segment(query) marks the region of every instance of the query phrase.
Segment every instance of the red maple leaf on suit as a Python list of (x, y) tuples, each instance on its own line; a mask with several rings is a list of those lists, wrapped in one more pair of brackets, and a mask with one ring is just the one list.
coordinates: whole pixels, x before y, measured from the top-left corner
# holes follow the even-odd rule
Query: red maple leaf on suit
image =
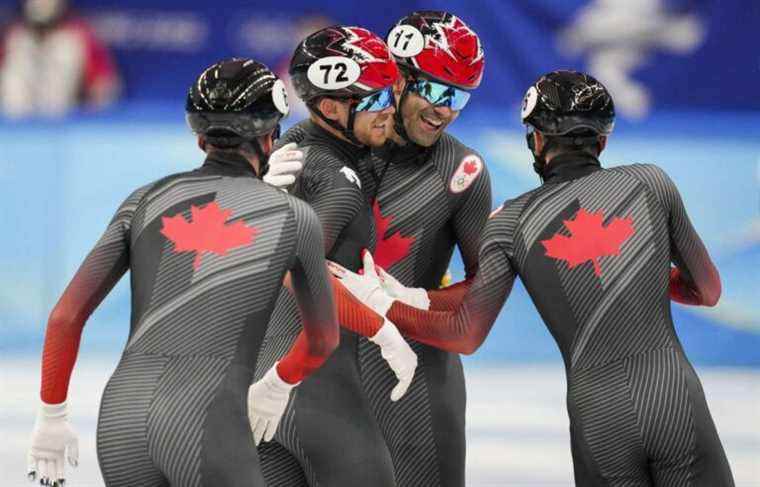
[(463, 169), (465, 173), (469, 175), (475, 173), (478, 169), (478, 163), (474, 161), (470, 160), (465, 163)]
[(378, 201), (376, 199), (373, 205), (373, 213), (375, 222), (376, 234), (376, 246), (374, 256), (375, 264), (385, 269), (406, 258), (409, 254), (412, 243), (415, 241), (415, 237), (403, 237), (400, 232), (396, 232), (387, 237), (385, 235), (391, 223), (393, 216), (383, 217)]
[(632, 217), (622, 218), (614, 217), (607, 226), (603, 226), (604, 218), (602, 209), (595, 213), (591, 213), (581, 208), (573, 220), (564, 220), (564, 225), (571, 234), (570, 238), (560, 234), (556, 234), (550, 239), (541, 241), (546, 250), (546, 256), (559, 260), (566, 260), (569, 270), (591, 260), (596, 275), (601, 278), (601, 268), (598, 259), (604, 256), (615, 256), (619, 255), (623, 243), (635, 234)]
[(221, 208), (216, 202), (212, 202), (203, 207), (198, 207), (191, 205), (191, 221), (187, 221), (181, 214), (170, 217), (162, 217), (162, 228), (160, 232), (174, 243), (174, 252), (196, 252), (193, 266), (196, 271), (200, 266), (203, 252), (209, 252), (219, 255), (225, 255), (231, 249), (252, 243), (258, 230), (254, 227), (249, 227), (242, 221), (226, 224), (227, 219), (232, 216), (232, 210)]

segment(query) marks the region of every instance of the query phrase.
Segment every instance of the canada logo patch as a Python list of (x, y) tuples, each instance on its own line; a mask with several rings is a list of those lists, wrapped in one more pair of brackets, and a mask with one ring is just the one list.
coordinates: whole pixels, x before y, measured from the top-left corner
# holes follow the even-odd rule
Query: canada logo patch
[(475, 180), (483, 170), (483, 163), (479, 157), (475, 155), (468, 155), (463, 160), (453, 175), (450, 182), (449, 188), (452, 193), (460, 193), (466, 190)]

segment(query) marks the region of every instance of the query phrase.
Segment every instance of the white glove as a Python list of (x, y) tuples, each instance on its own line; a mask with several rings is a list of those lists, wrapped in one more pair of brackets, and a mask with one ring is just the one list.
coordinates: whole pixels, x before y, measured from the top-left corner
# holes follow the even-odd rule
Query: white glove
[(39, 476), (41, 485), (61, 486), (65, 479), (65, 468), (64, 455), (67, 459), (72, 468), (77, 466), (79, 453), (78, 444), (78, 436), (68, 420), (67, 406), (65, 402), (58, 404), (47, 404), (43, 402), (38, 413), (33, 430), (30, 447), (27, 458), (28, 466), (28, 478), (33, 481)]
[(422, 288), (414, 288), (406, 287), (402, 284), (394, 277), (381, 268), (377, 266), (377, 272), (381, 285), (388, 295), (410, 306), (424, 310), (428, 310), (430, 305), (430, 300), (426, 290)]
[(298, 150), (296, 142), (291, 142), (271, 153), (268, 162), (269, 169), (263, 177), (263, 181), (271, 185), (284, 190), (295, 182), (296, 178), (303, 168), (304, 155), (302, 151)]
[(411, 383), (418, 363), (417, 355), (403, 338), (394, 324), (386, 319), (383, 325), (377, 333), (368, 339), (380, 347), (382, 356), (396, 375), (398, 382), (391, 392), (390, 399), (394, 402), (398, 400), (405, 394)]
[(330, 261), (328, 263), (328, 267), (330, 271), (355, 297), (381, 316), (385, 316), (394, 301), (393, 297), (389, 296), (382, 286), (373, 261), (372, 256), (368, 251), (364, 251), (363, 259), (363, 274), (358, 274), (346, 269), (338, 264)]
[(273, 438), (288, 402), (290, 391), (299, 384), (289, 384), (281, 379), (276, 369), (277, 361), (261, 379), (250, 386), (248, 392), (248, 414), (250, 426), (254, 436), (255, 445), (259, 445), (263, 437), (264, 441), (269, 441)]
[[(381, 354), (395, 374), (399, 381), (391, 393), (391, 400), (395, 402), (404, 395), (412, 381), (418, 361), (417, 356), (392, 322), (386, 319), (378, 332), (368, 339), (381, 347)], [(387, 294), (381, 285), (372, 256), (369, 251), (365, 251), (362, 258), (363, 262), (363, 274), (359, 275), (333, 262), (328, 261), (328, 267), (331, 272), (354, 296), (381, 316), (385, 316), (394, 299)]]

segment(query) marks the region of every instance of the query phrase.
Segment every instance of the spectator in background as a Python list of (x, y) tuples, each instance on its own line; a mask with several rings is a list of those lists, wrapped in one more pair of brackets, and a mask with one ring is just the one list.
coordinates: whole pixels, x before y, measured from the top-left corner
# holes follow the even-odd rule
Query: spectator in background
[(60, 116), (81, 105), (92, 108), (100, 108), (113, 102), (119, 93), (121, 84), (111, 55), (103, 44), (96, 38), (92, 29), (83, 19), (72, 13), (67, 0), (21, 0), (21, 18), (10, 24), (0, 39), (0, 112), (7, 116), (16, 117), (35, 115)]

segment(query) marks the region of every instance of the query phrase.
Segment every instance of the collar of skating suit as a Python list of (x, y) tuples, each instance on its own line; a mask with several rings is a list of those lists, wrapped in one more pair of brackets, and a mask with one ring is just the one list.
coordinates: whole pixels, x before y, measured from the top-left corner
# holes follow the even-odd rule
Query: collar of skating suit
[(582, 152), (569, 152), (554, 157), (546, 167), (543, 172), (544, 184), (554, 184), (571, 180), (583, 177), (601, 169), (600, 161), (595, 157), (589, 154)]
[(349, 162), (354, 168), (358, 167), (359, 162), (369, 154), (369, 147), (357, 146), (345, 140), (339, 138), (314, 122), (312, 122), (305, 127), (306, 136), (301, 143), (305, 146), (316, 144), (323, 145), (331, 149), (336, 151), (339, 156)]
[(230, 153), (212, 152), (207, 157), (199, 171), (206, 173), (221, 174), (235, 176), (250, 176), (257, 177), (253, 167), (247, 159), (240, 155)]
[(389, 139), (385, 145), (375, 150), (376, 154), (383, 160), (395, 164), (416, 164), (421, 165), (429, 160), (435, 145), (429, 147), (425, 147), (409, 142), (404, 145), (400, 145)]

